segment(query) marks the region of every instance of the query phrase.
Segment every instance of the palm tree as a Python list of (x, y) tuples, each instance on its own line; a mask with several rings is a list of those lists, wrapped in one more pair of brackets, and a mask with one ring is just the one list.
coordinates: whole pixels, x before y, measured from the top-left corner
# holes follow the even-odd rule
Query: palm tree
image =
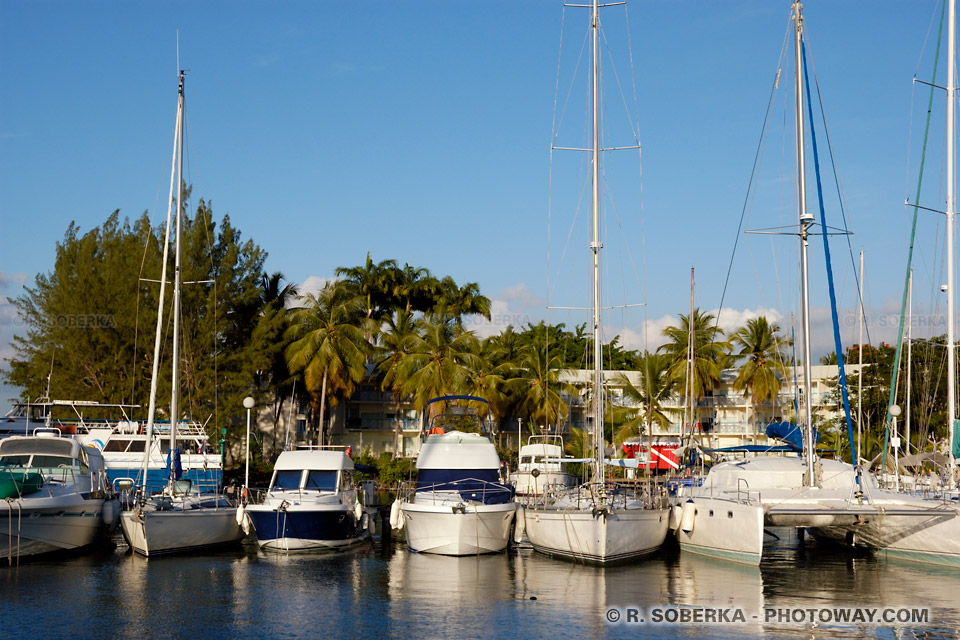
[(749, 394), (754, 406), (770, 401), (776, 401), (787, 372), (785, 361), (781, 348), (789, 345), (789, 340), (779, 335), (780, 328), (777, 324), (770, 325), (766, 317), (762, 316), (748, 321), (746, 325), (731, 336), (731, 341), (735, 350), (733, 357), (744, 362), (738, 367), (738, 375), (733, 384), (734, 388)]
[(490, 321), (490, 300), (481, 294), (478, 283), (467, 283), (461, 287), (456, 284), (452, 277), (448, 276), (439, 281), (437, 306), (439, 311), (452, 317), (457, 325), (462, 325), (462, 319), (464, 315), (478, 314)]
[(276, 272), (272, 274), (263, 273), (261, 277), (261, 290), (260, 295), (261, 315), (252, 335), (252, 343), (265, 345), (260, 351), (259, 359), (253, 363), (257, 370), (256, 385), (259, 392), (261, 379), (267, 378), (267, 383), (272, 387), (274, 404), (273, 417), (273, 448), (276, 448), (277, 427), (282, 413), (284, 400), (291, 386), (291, 378), (284, 352), (289, 342), (283, 339), (290, 326), (290, 315), (286, 307), (287, 303), (298, 295), (298, 287), (292, 283), (283, 284), (284, 277), (282, 273)]
[[(406, 376), (402, 366), (405, 357), (411, 353), (416, 343), (417, 337), (417, 328), (411, 313), (403, 310), (398, 310), (387, 320), (387, 326), (380, 332), (379, 339), (380, 344), (377, 350), (379, 354), (375, 372), (381, 379), (381, 390), (391, 389), (395, 402), (399, 403), (402, 396), (402, 382)], [(395, 451), (400, 451), (400, 421), (397, 419), (395, 426)]]
[(508, 382), (509, 387), (518, 395), (518, 410), (536, 424), (546, 426), (557, 424), (567, 416), (568, 408), (562, 397), (560, 392), (573, 392), (569, 384), (559, 382), (559, 372), (562, 363), (559, 355), (551, 355), (548, 360), (545, 354), (529, 348), (523, 352), (519, 361), (519, 374)]
[(364, 311), (356, 297), (351, 297), (337, 284), (328, 284), (316, 295), (306, 295), (306, 306), (293, 312), (288, 336), (292, 341), (286, 350), (286, 360), (291, 372), (303, 374), (306, 389), (315, 399), (319, 396), (319, 415), (322, 429), (327, 398), (334, 407), (341, 396), (350, 396), (365, 374), (365, 361), (372, 348), (364, 334)]
[(627, 414), (617, 420), (618, 416), (613, 415), (614, 421), (619, 421), (620, 425), (614, 435), (614, 442), (619, 445), (632, 436), (641, 435), (641, 426), (645, 425), (648, 436), (652, 436), (652, 428), (655, 423), (665, 427), (670, 425), (671, 421), (667, 415), (663, 403), (672, 396), (678, 382), (670, 377), (669, 372), (671, 363), (669, 358), (662, 354), (646, 352), (641, 356), (640, 365), (641, 379), (639, 385), (634, 385), (626, 375), (620, 372), (613, 382), (622, 389), (623, 396), (641, 408), (641, 410), (621, 408), (621, 413)]
[(678, 392), (687, 398), (692, 390), (694, 398), (700, 398), (719, 384), (722, 370), (726, 364), (731, 347), (730, 343), (722, 340), (723, 332), (716, 324), (716, 318), (711, 314), (695, 309), (693, 315), (694, 345), (694, 360), (692, 385), (688, 379), (688, 367), (690, 324), (688, 316), (680, 315), (680, 325), (667, 327), (662, 333), (670, 340), (658, 349), (670, 362), (668, 377), (678, 385)]
[(378, 263), (373, 262), (368, 252), (364, 265), (353, 267), (338, 267), (335, 272), (347, 289), (362, 300), (364, 315), (368, 320), (381, 321), (395, 305), (393, 294), (394, 288), (400, 273), (395, 260), (385, 260)]
[(478, 341), (472, 332), (464, 331), (450, 318), (436, 314), (431, 314), (418, 322), (418, 331), (416, 337), (412, 339), (409, 352), (400, 359), (398, 366), (404, 374), (403, 379), (395, 381), (394, 385), (399, 384), (401, 393), (412, 395), (415, 408), (421, 410), (431, 398), (468, 391), (471, 368), (478, 368)]

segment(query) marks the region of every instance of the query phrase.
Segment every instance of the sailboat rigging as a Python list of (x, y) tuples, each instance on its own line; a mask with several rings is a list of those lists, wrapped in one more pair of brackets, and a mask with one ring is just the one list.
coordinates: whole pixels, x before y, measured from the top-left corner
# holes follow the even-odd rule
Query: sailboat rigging
[[(181, 237), (183, 194), (184, 71), (180, 70), (178, 81), (178, 100), (175, 132), (170, 204), (174, 201), (172, 191), (176, 184), (174, 248), (172, 383), (170, 403), (170, 428), (166, 486), (159, 495), (148, 496), (146, 467), (151, 447), (146, 448), (142, 482), (133, 507), (121, 515), (123, 533), (129, 545), (137, 552), (146, 556), (190, 550), (239, 541), (245, 535), (237, 520), (237, 508), (217, 493), (200, 493), (189, 480), (180, 480), (177, 440), (177, 424), (179, 420), (179, 366), (181, 263)], [(152, 442), (154, 432), (160, 348), (162, 337), (163, 307), (171, 224), (171, 213), (168, 205), (153, 363), (147, 425), (147, 443)]]

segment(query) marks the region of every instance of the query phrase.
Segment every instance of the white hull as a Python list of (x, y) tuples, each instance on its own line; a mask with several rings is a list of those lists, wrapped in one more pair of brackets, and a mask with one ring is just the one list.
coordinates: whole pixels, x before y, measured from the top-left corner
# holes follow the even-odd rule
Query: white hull
[[(901, 560), (960, 568), (960, 508), (954, 507), (944, 509), (930, 515), (890, 515), (868, 516), (861, 519), (861, 523), (848, 524), (844, 526), (814, 527), (809, 530), (817, 537), (852, 546), (871, 548), (888, 557)], [(906, 508), (922, 509), (931, 507), (933, 503), (917, 498), (904, 496), (902, 501), (891, 501), (879, 506), (889, 509)]]
[[(102, 500), (85, 500), (75, 494), (57, 499), (37, 499), (25, 498), (18, 501), (0, 501), (0, 557), (20, 557), (87, 546), (96, 542), (104, 527), (102, 515)], [(37, 504), (42, 500), (43, 506)]]
[(189, 551), (237, 542), (244, 538), (244, 533), (237, 521), (237, 508), (199, 509), (184, 511), (124, 511), (121, 515), (121, 523), (124, 535), (128, 543), (136, 552), (146, 556)]
[(683, 551), (757, 566), (762, 558), (764, 515), (763, 506), (715, 498), (699, 497), (685, 502), (692, 504), (692, 521), (686, 524), (686, 528), (677, 525), (676, 536)]
[(470, 503), (463, 505), (461, 512), (446, 504), (422, 504), (403, 502), (401, 507), (408, 546), (418, 552), (457, 556), (497, 553), (504, 550), (508, 543), (511, 525), (516, 511), (516, 503), (511, 503), (489, 505)]
[(584, 562), (603, 564), (622, 562), (650, 555), (656, 552), (665, 540), (668, 531), (669, 509), (618, 509), (607, 515), (599, 514), (595, 516), (591, 510), (535, 508), (525, 508), (524, 518), (527, 538), (535, 550), (549, 555)]

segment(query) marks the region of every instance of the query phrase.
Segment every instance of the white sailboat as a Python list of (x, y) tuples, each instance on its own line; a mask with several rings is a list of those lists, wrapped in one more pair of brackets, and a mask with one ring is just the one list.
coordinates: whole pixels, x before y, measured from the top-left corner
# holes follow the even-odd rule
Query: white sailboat
[[(168, 201), (172, 207), (174, 180), (176, 185), (176, 209), (173, 302), (172, 390), (170, 416), (168, 477), (166, 486), (159, 495), (147, 495), (147, 459), (149, 448), (145, 455), (141, 489), (133, 507), (121, 514), (121, 523), (125, 539), (133, 550), (145, 556), (193, 550), (239, 541), (245, 536), (237, 517), (237, 508), (219, 493), (198, 493), (190, 480), (180, 479), (178, 468), (179, 451), (177, 447), (179, 364), (179, 326), (181, 271), (180, 239), (183, 198), (182, 165), (184, 101), (184, 71), (179, 74), (178, 101), (170, 197)], [(165, 287), (171, 217), (169, 207), (164, 247), (147, 427), (147, 443), (153, 440)]]
[(669, 509), (644, 491), (639, 485), (616, 487), (605, 482), (605, 463), (602, 354), (601, 349), (600, 234), (599, 227), (600, 214), (599, 47), (599, 2), (593, 0), (591, 8), (592, 52), (591, 90), (592, 98), (592, 240), (590, 244), (593, 268), (592, 324), (593, 336), (593, 476), (591, 482), (572, 490), (545, 495), (533, 501), (529, 506), (518, 509), (518, 538), (524, 530), (528, 540), (536, 550), (556, 557), (598, 564), (621, 562), (649, 555), (657, 551), (665, 540), (668, 530)]
[[(819, 460), (815, 446), (810, 393), (804, 394), (803, 456), (763, 455), (737, 462), (720, 463), (711, 468), (700, 486), (682, 488), (671, 520), (682, 550), (750, 564), (759, 563), (763, 555), (764, 526), (806, 527), (819, 538), (905, 557), (920, 562), (960, 566), (960, 511), (957, 507), (878, 488), (876, 480), (860, 467), (835, 460)], [(807, 266), (807, 243), (814, 216), (806, 211), (802, 60), (803, 22), (801, 2), (793, 3), (796, 56), (796, 125), (800, 246), (804, 388), (809, 389), (811, 356)]]

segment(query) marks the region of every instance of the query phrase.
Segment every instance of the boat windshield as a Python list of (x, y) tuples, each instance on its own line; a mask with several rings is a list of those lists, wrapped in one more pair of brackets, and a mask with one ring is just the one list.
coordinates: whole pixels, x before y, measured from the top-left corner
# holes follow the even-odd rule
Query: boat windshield
[(271, 488), (271, 490), (296, 490), (300, 488), (300, 483), (302, 475), (302, 471), (298, 470), (278, 470), (275, 475)]
[(89, 470), (86, 464), (77, 459), (65, 456), (47, 455), (40, 455), (14, 454), (0, 456), (0, 467), (11, 468), (29, 468), (39, 470), (49, 479), (55, 479), (59, 477), (64, 480), (69, 476), (75, 473), (82, 474), (87, 474)]
[(311, 470), (308, 475), (305, 489), (317, 489), (323, 491), (335, 491), (337, 484), (337, 471), (333, 470)]

